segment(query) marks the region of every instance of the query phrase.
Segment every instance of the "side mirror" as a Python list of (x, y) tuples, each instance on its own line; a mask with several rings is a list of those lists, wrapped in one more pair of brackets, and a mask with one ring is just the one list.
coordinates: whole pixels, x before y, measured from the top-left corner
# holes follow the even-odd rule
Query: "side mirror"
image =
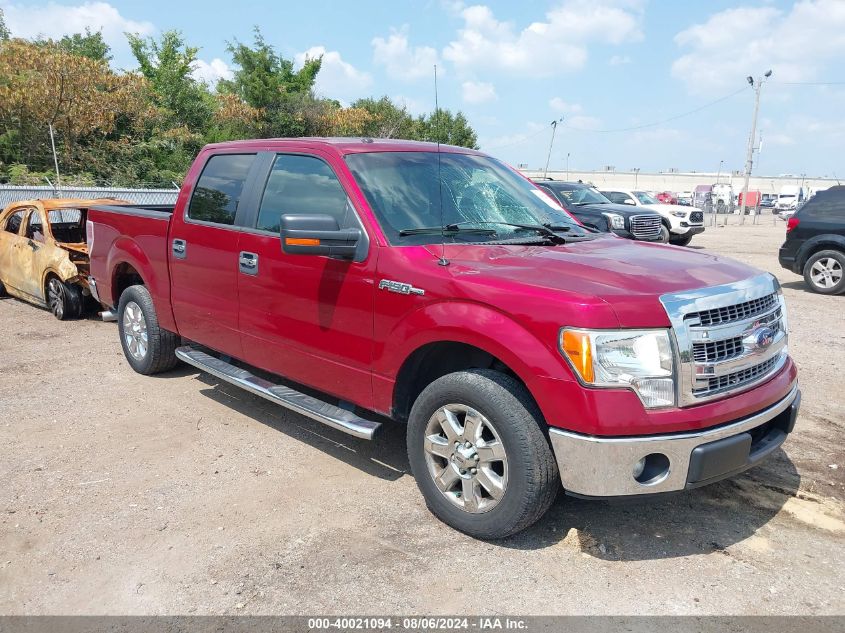
[(356, 228), (339, 229), (337, 220), (332, 216), (325, 214), (291, 214), (280, 217), (280, 234), (282, 249), (286, 254), (313, 255), (319, 255), (345, 259), (353, 259), (356, 253), (358, 243), (361, 239), (361, 230)]
[(623, 200), (623, 204), (634, 206), (636, 206), (636, 202), (630, 198), (626, 198)]

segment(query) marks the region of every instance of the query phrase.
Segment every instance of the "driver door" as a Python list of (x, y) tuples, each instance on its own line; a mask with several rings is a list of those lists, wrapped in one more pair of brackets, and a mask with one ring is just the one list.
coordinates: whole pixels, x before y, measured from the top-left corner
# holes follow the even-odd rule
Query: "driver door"
[(2, 272), (2, 283), (14, 291), (28, 295), (39, 300), (43, 300), (43, 293), (33, 292), (32, 286), (28, 281), (31, 265), (31, 248), (27, 244), (28, 240), (23, 236), (23, 228), (31, 211), (37, 213), (37, 211), (29, 206), (17, 210), (7, 218), (0, 240), (0, 272)]

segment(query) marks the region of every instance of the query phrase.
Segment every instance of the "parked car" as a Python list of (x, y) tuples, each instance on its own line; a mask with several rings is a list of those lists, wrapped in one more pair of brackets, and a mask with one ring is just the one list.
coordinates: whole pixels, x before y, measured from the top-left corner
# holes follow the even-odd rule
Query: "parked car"
[[(502, 538), (533, 524), (551, 506), (561, 484), (572, 495), (605, 498), (685, 490), (735, 475), (769, 456), (792, 431), (800, 402), (796, 366), (787, 354), (786, 307), (776, 278), (730, 259), (588, 232), (520, 173), (473, 149), (405, 141), (305, 138), (226, 142), (205, 147), (192, 165), (172, 211), (96, 206), (89, 210), (92, 286), (102, 302), (117, 309), (119, 339), (128, 363), (139, 374), (156, 374), (184, 361), (215, 377), (361, 439), (374, 438), (387, 417), (405, 423), (409, 464), (428, 508), (447, 524), (479, 538)], [(336, 480), (314, 503), (329, 503), (345, 484)]]
[(675, 245), (685, 246), (689, 244), (693, 236), (704, 231), (703, 212), (696, 208), (677, 205), (662, 204), (645, 192), (630, 190), (602, 190), (601, 193), (614, 203), (634, 206), (638, 209), (656, 211), (663, 219), (663, 239)]
[(808, 190), (803, 187), (792, 185), (783, 185), (778, 194), (775, 204), (775, 209), (781, 214), (785, 211), (795, 211), (805, 202), (808, 196)]
[(119, 200), (48, 199), (13, 202), (0, 213), (0, 292), (49, 309), (60, 320), (77, 318), (82, 315), (85, 297), (91, 296), (88, 285), (88, 249), (85, 232), (87, 208), (93, 204), (122, 204)]
[(661, 228), (662, 224), (660, 215), (653, 212), (632, 210), (630, 206), (613, 204), (593, 187), (585, 184), (550, 180), (536, 180), (537, 186), (550, 194), (563, 208), (586, 226), (602, 232), (611, 232), (621, 237), (649, 241), (666, 241)]
[(660, 203), (665, 204), (679, 204), (679, 200), (672, 192), (664, 191), (656, 194), (655, 197)]
[(779, 261), (782, 267), (804, 276), (805, 281), (810, 289), (821, 294), (845, 294), (845, 202), (845, 186), (836, 186), (819, 192), (788, 219), (786, 239), (779, 252)]

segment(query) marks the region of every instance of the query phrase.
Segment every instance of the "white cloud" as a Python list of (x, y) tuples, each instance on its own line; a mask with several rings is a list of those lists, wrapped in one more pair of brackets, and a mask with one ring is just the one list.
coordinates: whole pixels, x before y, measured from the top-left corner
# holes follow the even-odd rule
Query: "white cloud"
[(845, 52), (845, 4), (840, 0), (805, 0), (795, 3), (788, 12), (770, 6), (732, 8), (711, 15), (707, 21), (692, 26), (675, 35), (675, 43), (689, 51), (672, 63), (672, 75), (686, 83), (689, 92), (704, 93), (741, 85), (747, 75), (761, 73), (769, 69), (773, 69), (775, 81), (811, 81), (827, 63), (840, 61)]
[(193, 70), (191, 74), (197, 80), (212, 86), (216, 85), (219, 80), (224, 79), (231, 79), (233, 76), (233, 72), (228, 64), (219, 58), (214, 58), (210, 63), (200, 59), (195, 62)]
[(322, 56), (322, 64), (315, 83), (315, 91), (324, 96), (348, 102), (365, 95), (372, 83), (372, 78), (368, 73), (359, 70), (349, 63), (343, 60), (339, 52), (335, 51), (327, 51), (324, 46), (314, 46), (303, 52), (296, 54), (294, 59), (296, 68), (301, 68), (307, 59), (314, 59)]
[(128, 32), (149, 35), (155, 31), (153, 24), (146, 21), (136, 21), (125, 17), (113, 6), (106, 2), (87, 2), (76, 5), (63, 5), (52, 2), (40, 5), (28, 4), (3, 4), (6, 24), (13, 36), (25, 38), (33, 38), (41, 36), (58, 39), (67, 34), (84, 33), (86, 27), (93, 31), (101, 31), (105, 41), (112, 49), (117, 63), (129, 60), (129, 49), (124, 33)]
[(628, 56), (618, 55), (614, 55), (608, 60), (608, 64), (612, 66), (618, 66), (630, 64), (633, 60)]
[(498, 98), (494, 85), (492, 83), (467, 81), (462, 83), (462, 92), (463, 100), (470, 104), (479, 104), (497, 100)]
[(587, 45), (591, 43), (619, 44), (642, 39), (640, 25), (642, 14), (639, 3), (632, 1), (622, 3), (611, 0), (569, 0), (546, 13), (545, 21), (532, 23), (518, 31), (512, 23), (497, 20), (491, 9), (483, 4), (465, 7), (460, 14), (464, 22), (456, 39), (448, 44), (443, 51), (443, 56), (464, 73), (484, 69), (538, 77), (550, 76), (583, 67), (588, 57)]
[[(404, 25), (401, 29), (392, 29), (390, 34), (387, 38), (379, 37), (374, 38), (371, 42), (373, 49), (373, 58), (375, 63), (385, 67), (387, 73), (391, 78), (406, 81), (412, 81), (425, 77), (433, 77), (433, 66), (438, 63), (437, 51), (433, 48), (425, 46), (411, 47), (408, 40), (408, 26)], [(442, 69), (438, 67), (438, 72), (442, 73)]]
[(549, 102), (550, 108), (556, 112), (567, 114), (572, 114), (582, 112), (582, 107), (580, 104), (570, 103), (559, 97), (554, 97)]

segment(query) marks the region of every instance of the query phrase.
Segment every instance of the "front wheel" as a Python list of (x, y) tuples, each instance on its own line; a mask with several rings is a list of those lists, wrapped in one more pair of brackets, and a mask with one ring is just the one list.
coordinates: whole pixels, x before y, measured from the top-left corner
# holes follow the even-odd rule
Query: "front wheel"
[(687, 246), (690, 242), (692, 238), (692, 235), (688, 234), (687, 235), (676, 237), (672, 237), (669, 242), (674, 245), (681, 246)]
[(822, 250), (808, 259), (804, 267), (804, 275), (806, 283), (816, 293), (833, 295), (845, 292), (845, 253), (834, 250)]
[(156, 374), (173, 368), (178, 362), (175, 352), (179, 339), (176, 334), (163, 329), (159, 326), (156, 312), (150, 293), (144, 285), (135, 285), (129, 287), (121, 294), (118, 307), (118, 325), (122, 347), (127, 360), (136, 372), (146, 375)]
[(660, 235), (657, 241), (663, 243), (668, 243), (670, 240), (670, 233), (667, 227), (662, 225), (660, 231)]
[(82, 314), (83, 300), (81, 290), (78, 286), (63, 282), (57, 277), (51, 276), (47, 283), (47, 303), (50, 310), (55, 317), (60, 320), (67, 320), (79, 318)]
[(492, 370), (470, 370), (444, 375), (425, 388), (413, 405), (408, 423), (407, 438), (409, 461), (418, 486), (430, 510), (445, 523), (473, 537), (484, 539), (504, 538), (525, 529), (543, 516), (555, 498), (560, 486), (557, 465), (546, 437), (541, 428), (542, 415), (524, 386), (511, 377)]

